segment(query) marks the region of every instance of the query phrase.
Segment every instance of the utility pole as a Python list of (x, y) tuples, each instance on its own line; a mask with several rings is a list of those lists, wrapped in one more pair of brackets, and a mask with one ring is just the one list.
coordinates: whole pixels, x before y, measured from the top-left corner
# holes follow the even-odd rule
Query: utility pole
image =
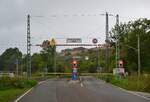
[(16, 75), (18, 78), (19, 74), (18, 71), (19, 73), (18, 69), (19, 71), (18, 64), (18, 57), (16, 60)]
[(105, 31), (106, 35), (106, 41), (105, 39), (106, 45), (106, 50), (105, 55), (106, 65), (105, 66), (106, 70), (109, 70), (109, 60), (108, 62), (109, 51), (108, 47), (109, 41), (109, 28), (108, 21), (109, 23), (108, 18), (108, 13), (106, 11), (106, 33)]
[(55, 73), (57, 73), (56, 66), (56, 58), (57, 54), (56, 51), (56, 47), (55, 45), (54, 54), (54, 69)]
[(98, 68), (100, 68), (100, 61), (99, 54), (100, 56), (99, 51), (100, 49), (98, 45), (97, 46), (97, 51), (98, 49), (97, 54), (98, 63), (96, 64), (98, 64)]
[(118, 63), (120, 58), (120, 54), (119, 43), (119, 15), (117, 13), (116, 18), (116, 25), (117, 29), (116, 34), (116, 68), (119, 68), (119, 63)]
[(97, 56), (96, 60), (97, 64), (97, 71), (99, 71), (99, 49), (97, 44), (96, 46)]
[(28, 78), (31, 78), (31, 43), (30, 30), (30, 15), (27, 15), (27, 74)]
[(141, 65), (140, 54), (140, 34), (136, 35), (138, 36), (138, 46), (137, 44), (138, 48), (138, 78), (140, 78)]
[(100, 55), (99, 50), (100, 52), (100, 48), (97, 44), (97, 66), (99, 74), (101, 70), (100, 63)]

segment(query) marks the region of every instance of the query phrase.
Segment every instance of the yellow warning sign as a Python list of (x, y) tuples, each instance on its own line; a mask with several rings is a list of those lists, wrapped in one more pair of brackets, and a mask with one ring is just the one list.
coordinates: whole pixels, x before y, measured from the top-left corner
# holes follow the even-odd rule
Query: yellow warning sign
[(55, 46), (56, 44), (56, 42), (54, 38), (52, 38), (50, 42), (51, 47), (52, 46)]

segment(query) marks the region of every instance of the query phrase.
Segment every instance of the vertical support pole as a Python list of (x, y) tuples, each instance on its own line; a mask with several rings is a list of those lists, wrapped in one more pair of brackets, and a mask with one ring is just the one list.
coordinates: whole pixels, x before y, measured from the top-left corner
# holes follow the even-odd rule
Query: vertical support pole
[(56, 47), (55, 45), (54, 52), (54, 72), (57, 73), (56, 64), (56, 55), (57, 57), (56, 53), (57, 55), (56, 51)]
[(116, 68), (119, 68), (119, 63), (118, 63), (120, 58), (120, 54), (119, 43), (119, 15), (117, 13), (116, 18), (116, 25), (117, 29), (115, 30), (117, 30), (116, 35)]
[[(101, 68), (100, 67), (100, 63), (99, 60), (100, 62), (99, 57), (99, 47), (97, 43), (97, 68)], [(99, 70), (100, 69), (98, 69), (98, 70)]]
[(108, 47), (109, 39), (109, 31), (108, 18), (108, 13), (106, 11), (106, 41), (105, 39), (106, 45), (106, 53), (105, 57), (106, 61), (106, 65), (105, 66), (106, 70), (109, 70), (109, 66), (108, 63), (109, 65), (108, 61), (109, 51)]
[(19, 71), (17, 70), (19, 70), (18, 65), (19, 61), (18, 63), (18, 57), (16, 60), (16, 73), (17, 79), (19, 75)]
[(117, 48), (118, 50), (118, 45), (117, 40), (116, 38), (116, 68), (118, 68), (118, 51)]
[(27, 77), (30, 78), (31, 76), (31, 43), (30, 30), (30, 15), (27, 15)]
[(99, 50), (100, 52), (100, 47), (98, 45), (97, 43), (97, 62), (98, 60), (97, 65), (98, 73), (98, 77), (101, 71), (100, 60), (100, 55)]
[(141, 67), (140, 54), (140, 34), (138, 34), (138, 80), (140, 77)]
[(74, 58), (72, 64), (73, 64), (72, 67), (72, 80), (77, 80), (78, 78), (77, 63), (77, 62)]

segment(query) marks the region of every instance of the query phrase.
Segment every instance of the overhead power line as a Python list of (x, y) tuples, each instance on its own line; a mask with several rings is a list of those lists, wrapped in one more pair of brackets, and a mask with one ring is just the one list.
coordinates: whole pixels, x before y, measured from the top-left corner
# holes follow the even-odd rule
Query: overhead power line
[[(97, 13), (91, 14), (93, 13), (89, 14), (91, 13), (80, 13), (78, 14), (51, 14), (46, 16), (38, 15), (31, 15), (31, 18), (51, 18), (64, 17), (88, 17), (101, 16), (105, 16), (105, 13), (99, 13), (101, 14)], [(120, 16), (120, 18), (125, 19), (136, 19), (143, 18), (145, 17), (140, 17), (136, 18), (138, 17), (124, 16)], [(114, 14), (108, 14), (108, 16), (111, 16), (116, 18), (116, 15)]]
[[(47, 16), (35, 15), (31, 15), (32, 18), (40, 18), (53, 17), (87, 17), (90, 16), (88, 17), (92, 16), (90, 17), (99, 16), (105, 16), (105, 14), (86, 14), (80, 13), (82, 14), (52, 14)], [(111, 16), (115, 17), (117, 15), (109, 14), (109, 16)]]

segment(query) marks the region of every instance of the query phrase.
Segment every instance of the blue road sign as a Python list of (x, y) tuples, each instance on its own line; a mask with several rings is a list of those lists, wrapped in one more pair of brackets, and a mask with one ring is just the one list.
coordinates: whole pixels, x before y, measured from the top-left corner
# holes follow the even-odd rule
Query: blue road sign
[(72, 73), (72, 80), (77, 80), (77, 73)]

